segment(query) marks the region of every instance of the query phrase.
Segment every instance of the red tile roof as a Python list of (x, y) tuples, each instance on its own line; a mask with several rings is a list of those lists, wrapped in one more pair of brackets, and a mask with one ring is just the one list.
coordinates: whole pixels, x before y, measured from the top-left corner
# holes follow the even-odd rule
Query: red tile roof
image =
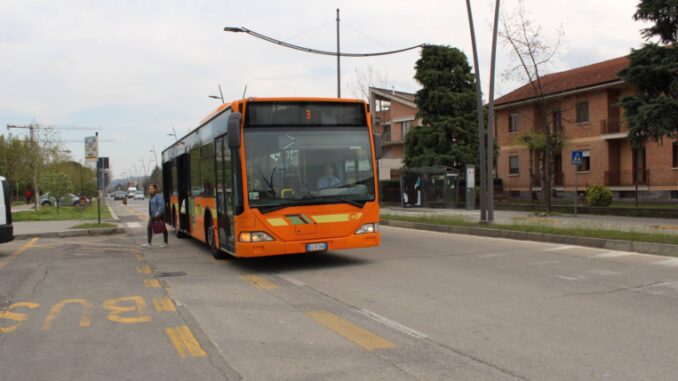
[[(629, 65), (629, 60), (627, 56), (617, 58), (561, 72), (546, 75), (541, 78), (542, 86), (544, 93), (548, 95), (595, 86), (620, 80), (618, 72)], [(529, 83), (495, 100), (495, 105), (501, 105), (530, 99), (536, 97), (536, 93), (532, 85)]]

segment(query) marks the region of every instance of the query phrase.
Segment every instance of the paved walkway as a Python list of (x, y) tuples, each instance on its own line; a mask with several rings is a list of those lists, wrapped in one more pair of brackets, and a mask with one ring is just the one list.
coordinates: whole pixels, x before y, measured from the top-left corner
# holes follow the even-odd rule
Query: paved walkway
[[(678, 234), (678, 219), (632, 217), (591, 215), (580, 215), (576, 217), (572, 215), (562, 215), (543, 217), (538, 216), (531, 212), (517, 211), (495, 211), (495, 222), (501, 224), (510, 224), (514, 223), (547, 225), (557, 227), (576, 227), (598, 229), (608, 229), (628, 231), (638, 231), (655, 233)], [(471, 221), (480, 221), (480, 215), (479, 210), (450, 209), (418, 208), (382, 207), (381, 214), (417, 216), (455, 216), (462, 217)]]

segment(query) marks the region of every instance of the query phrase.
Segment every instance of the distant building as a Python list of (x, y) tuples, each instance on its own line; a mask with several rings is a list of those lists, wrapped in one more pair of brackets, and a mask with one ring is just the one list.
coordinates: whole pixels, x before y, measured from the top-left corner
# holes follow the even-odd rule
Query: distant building
[(369, 92), (370, 108), (373, 114), (377, 133), (381, 134), (384, 156), (379, 161), (379, 174), (380, 180), (399, 179), (401, 169), (404, 165), (403, 156), (405, 138), (409, 129), (420, 125), (421, 121), (415, 117), (418, 110), (414, 100), (415, 94), (399, 91), (370, 87)]
[[(678, 199), (678, 140), (666, 138), (662, 143), (649, 142), (641, 149), (633, 149), (628, 138), (628, 126), (624, 119), (623, 111), (618, 105), (619, 97), (634, 94), (634, 88), (619, 77), (618, 72), (629, 65), (627, 56), (544, 76), (541, 81), (551, 111), (549, 117), (556, 128), (561, 128), (565, 137), (565, 146), (555, 157), (555, 190), (573, 190), (577, 171), (579, 189), (584, 190), (587, 185), (604, 185), (610, 187), (617, 198), (632, 197), (637, 182), (642, 190), (656, 191), (667, 197)], [(527, 197), (530, 182), (529, 169), (529, 150), (518, 141), (521, 134), (536, 129), (541, 118), (536, 105), (536, 92), (530, 83), (496, 99), (496, 139), (500, 149), (497, 166), (497, 175), (503, 180), (505, 189), (516, 195)], [(583, 164), (577, 167), (571, 165), (570, 157), (573, 150), (583, 151)], [(536, 154), (534, 160), (536, 170), (544, 171), (543, 163)]]

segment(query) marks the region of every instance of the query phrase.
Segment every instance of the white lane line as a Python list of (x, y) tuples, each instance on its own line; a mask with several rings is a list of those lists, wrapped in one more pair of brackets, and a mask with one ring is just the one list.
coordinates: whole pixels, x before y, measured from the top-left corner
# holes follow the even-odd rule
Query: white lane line
[(126, 222), (127, 227), (130, 228), (141, 228), (141, 224), (138, 222)]
[(669, 259), (660, 261), (653, 263), (655, 264), (672, 267), (678, 267), (678, 258), (671, 258)]
[(420, 339), (425, 339), (429, 337), (426, 334), (405, 326), (401, 324), (380, 315), (374, 312), (364, 309), (358, 309), (358, 312), (378, 322), (391, 328), (413, 337)]
[(118, 216), (116, 214), (108, 203), (106, 203), (106, 207), (107, 206), (110, 213), (113, 219), (117, 221), (119, 220)]
[(634, 253), (628, 252), (614, 251), (611, 251), (607, 252), (595, 255), (596, 258), (611, 258), (625, 256), (631, 255)]
[(561, 246), (544, 249), (541, 251), (556, 251), (565, 250), (577, 247), (575, 246), (567, 245), (565, 246)]
[(485, 255), (480, 255), (480, 257), (485, 258), (490, 258), (503, 256), (506, 254), (487, 254)]
[(306, 285), (305, 283), (292, 277), (284, 275), (278, 275), (278, 277), (288, 282), (300, 287), (305, 287)]
[(555, 277), (571, 281), (577, 281), (581, 279), (576, 277), (560, 276), (560, 275)]

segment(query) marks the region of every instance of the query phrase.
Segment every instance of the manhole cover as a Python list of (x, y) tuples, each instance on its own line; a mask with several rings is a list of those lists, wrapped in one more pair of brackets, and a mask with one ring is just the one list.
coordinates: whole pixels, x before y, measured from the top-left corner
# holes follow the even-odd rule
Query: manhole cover
[(186, 273), (182, 271), (177, 271), (179, 272), (163, 272), (159, 273), (158, 277), (174, 277), (185, 276), (186, 274)]

